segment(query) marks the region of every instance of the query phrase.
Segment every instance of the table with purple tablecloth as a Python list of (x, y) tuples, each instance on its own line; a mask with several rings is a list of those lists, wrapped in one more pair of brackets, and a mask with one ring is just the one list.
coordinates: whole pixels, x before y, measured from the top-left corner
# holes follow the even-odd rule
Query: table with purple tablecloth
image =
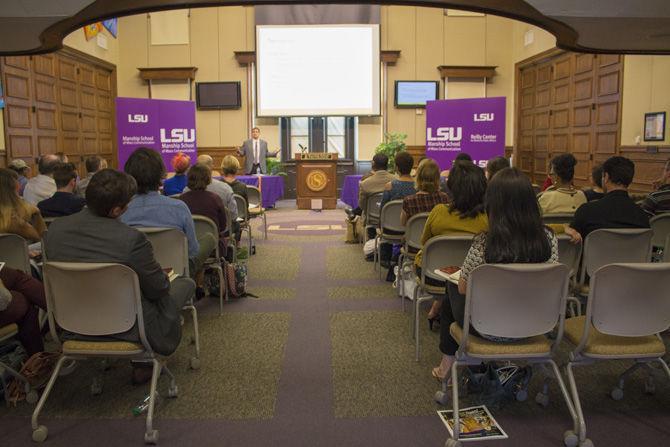
[(362, 175), (347, 175), (344, 179), (341, 191), (341, 195), (340, 200), (348, 205), (353, 209), (358, 208), (359, 185)]
[[(261, 190), (262, 202), (263, 208), (267, 208), (274, 207), (277, 200), (282, 199), (284, 194), (284, 180), (283, 176), (269, 175), (258, 176), (256, 175), (241, 175), (236, 177), (236, 179), (245, 184), (257, 187)], [(259, 177), (260, 179), (260, 188), (259, 185)]]

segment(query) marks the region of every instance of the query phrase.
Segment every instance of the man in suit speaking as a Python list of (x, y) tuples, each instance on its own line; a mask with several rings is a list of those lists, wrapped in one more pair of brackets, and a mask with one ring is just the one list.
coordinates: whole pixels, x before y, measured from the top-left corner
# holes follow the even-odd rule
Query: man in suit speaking
[(252, 138), (245, 141), (240, 149), (238, 149), (238, 154), (241, 156), (245, 156), (245, 174), (249, 175), (258, 174), (267, 174), (266, 156), (275, 157), (279, 151), (275, 151), (274, 153), (269, 153), (266, 140), (260, 140), (260, 130), (258, 127), (254, 127), (251, 132)]

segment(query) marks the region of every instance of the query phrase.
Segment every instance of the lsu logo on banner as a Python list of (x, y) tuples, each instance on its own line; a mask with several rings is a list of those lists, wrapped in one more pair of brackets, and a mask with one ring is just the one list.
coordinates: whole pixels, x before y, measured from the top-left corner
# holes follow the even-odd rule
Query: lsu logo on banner
[(429, 127), (427, 129), (427, 141), (441, 141), (458, 142), (462, 140), (462, 127), (440, 127), (436, 129), (436, 134), (437, 135), (433, 136), (433, 129)]
[(149, 120), (148, 115), (144, 114), (128, 114), (128, 122), (131, 123), (148, 123)]
[(494, 121), (494, 113), (480, 113), (478, 114), (474, 114), (473, 117), (475, 122), (481, 122)]
[(166, 129), (162, 128), (160, 130), (160, 135), (161, 143), (191, 143), (195, 142), (195, 129), (172, 129), (170, 133), (169, 139), (166, 134)]

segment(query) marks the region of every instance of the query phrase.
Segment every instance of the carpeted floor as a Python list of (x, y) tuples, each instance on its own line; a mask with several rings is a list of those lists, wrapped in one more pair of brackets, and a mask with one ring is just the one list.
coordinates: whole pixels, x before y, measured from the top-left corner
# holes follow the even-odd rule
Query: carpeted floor
[[(340, 210), (317, 212), (295, 210), (289, 202), (268, 212), (268, 240), (256, 239), (257, 254), (249, 259), (249, 291), (260, 297), (229, 301), (219, 317), (217, 300), (209, 298), (199, 302), (202, 368), (196, 372), (189, 369), (191, 325), (187, 317), (182, 345), (169, 363), (181, 389), (178, 399), (161, 399), (154, 425), (160, 432), (160, 446), (442, 446), (448, 433), (435, 413), (440, 407), (432, 401), (438, 386), (429, 371), (439, 360), (437, 332), (429, 333), (425, 319), (421, 320), (422, 357), (414, 362), (414, 345), (410, 333), (410, 312), (403, 313), (391, 283), (381, 282), (371, 263), (363, 261), (361, 246), (344, 244), (344, 213)], [(50, 430), (46, 445), (142, 446), (145, 420), (131, 416), (131, 410), (146, 393), (146, 387), (131, 387), (129, 364), (116, 361), (104, 374), (104, 393), (94, 397), (89, 394), (90, 379), (100, 364), (84, 362), (71, 374), (59, 379), (43, 413), (42, 421)], [(625, 446), (633, 440), (638, 447), (670, 445), (670, 382), (659, 375), (654, 396), (643, 394), (644, 373), (637, 373), (629, 380), (624, 400), (616, 402), (607, 397), (625, 363), (613, 363), (581, 368), (577, 372), (590, 437), (597, 446)], [(495, 446), (562, 446), (562, 433), (572, 425), (555, 383), (550, 388), (551, 405), (543, 409), (533, 402), (534, 393), (541, 387), (541, 375), (537, 374), (530, 387), (530, 399), (492, 410), (511, 438), (488, 444)], [(0, 441), (7, 446), (32, 445), (29, 415), (33, 407), (25, 402), (14, 408), (0, 407)], [(559, 364), (567, 359), (568, 346), (560, 351)], [(462, 406), (476, 401), (472, 396), (462, 399)], [(255, 237), (263, 235), (255, 221)]]

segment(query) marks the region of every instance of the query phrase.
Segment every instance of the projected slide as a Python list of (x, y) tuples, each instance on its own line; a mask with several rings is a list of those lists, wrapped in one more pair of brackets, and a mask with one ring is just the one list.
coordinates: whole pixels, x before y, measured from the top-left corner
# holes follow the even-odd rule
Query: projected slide
[(257, 116), (351, 116), (380, 114), (380, 90), (379, 25), (332, 25), (304, 26), (257, 26), (256, 47)]

